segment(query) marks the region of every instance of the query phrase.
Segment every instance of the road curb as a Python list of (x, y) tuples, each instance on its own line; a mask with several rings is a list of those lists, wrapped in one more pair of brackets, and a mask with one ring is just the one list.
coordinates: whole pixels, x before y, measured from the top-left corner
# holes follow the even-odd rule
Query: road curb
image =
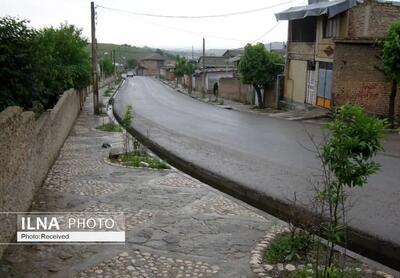
[[(293, 220), (291, 211), (300, 209), (301, 213), (296, 213), (299, 217), (293, 221), (300, 223), (312, 219), (318, 221), (317, 217), (310, 212), (300, 207), (296, 207), (282, 200), (274, 198), (254, 189), (249, 188), (244, 185), (195, 164), (177, 155), (149, 138), (131, 126), (127, 131), (153, 152), (173, 166), (187, 174), (219, 190), (245, 202), (274, 216), (283, 220)], [(364, 256), (372, 259), (394, 269), (400, 270), (400, 256), (396, 256), (400, 253), (400, 246), (392, 242), (381, 239), (377, 236), (371, 235), (350, 226), (347, 229), (347, 237), (348, 239), (347, 248)], [(113, 114), (119, 123), (121, 119), (113, 107)], [(112, 106), (115, 105), (113, 100)]]

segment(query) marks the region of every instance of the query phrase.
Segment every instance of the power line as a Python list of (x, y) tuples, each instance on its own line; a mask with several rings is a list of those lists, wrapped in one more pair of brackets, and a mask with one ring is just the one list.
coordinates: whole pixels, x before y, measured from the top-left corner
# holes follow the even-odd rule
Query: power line
[(263, 38), (276, 28), (278, 26), (281, 24), (281, 21), (278, 21), (277, 24), (276, 24), (271, 28), (259, 37), (251, 42), (251, 44), (252, 44), (258, 41)]
[(259, 12), (280, 6), (297, 1), (298, 0), (291, 0), (285, 2), (265, 7), (254, 9), (242, 11), (227, 13), (222, 14), (204, 15), (195, 16), (195, 15), (190, 16), (182, 15), (167, 15), (161, 14), (143, 13), (130, 11), (97, 5), (97, 7), (113, 11), (126, 13), (135, 15), (140, 16), (153, 17), (164, 18), (187, 19), (199, 19), (212, 18), (227, 17), (240, 15)]
[[(163, 24), (148, 20), (132, 16), (132, 15), (122, 12), (116, 11), (114, 11), (120, 14), (131, 18), (136, 20), (148, 23), (166, 28), (182, 32), (199, 36), (204, 37), (205, 35), (202, 33), (191, 31), (179, 28), (174, 27), (169, 25)], [(224, 37), (211, 35), (206, 35), (207, 38), (208, 37), (223, 40), (231, 41), (235, 41), (245, 43), (243, 42), (248, 42), (248, 40), (243, 40), (235, 38)]]

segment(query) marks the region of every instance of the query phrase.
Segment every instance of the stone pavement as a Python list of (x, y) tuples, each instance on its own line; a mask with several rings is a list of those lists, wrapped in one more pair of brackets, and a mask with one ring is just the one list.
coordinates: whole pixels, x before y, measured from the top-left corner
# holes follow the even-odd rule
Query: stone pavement
[(285, 224), (275, 218), (248, 206), (174, 169), (166, 170), (135, 169), (112, 165), (105, 162), (109, 151), (100, 147), (105, 141), (114, 145), (121, 143), (121, 134), (103, 132), (93, 129), (105, 120), (91, 114), (90, 96), (85, 106), (42, 187), (38, 190), (31, 211), (62, 212), (96, 211), (107, 212), (124, 211), (126, 219), (126, 245), (40, 245), (10, 246), (0, 264), (0, 277), (253, 277), (249, 262), (251, 252), (258, 242), (270, 231)]

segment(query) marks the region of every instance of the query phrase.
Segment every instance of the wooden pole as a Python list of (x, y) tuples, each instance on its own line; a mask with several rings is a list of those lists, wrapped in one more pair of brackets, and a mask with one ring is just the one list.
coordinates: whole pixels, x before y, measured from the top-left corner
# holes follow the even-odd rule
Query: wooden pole
[(92, 71), (93, 93), (93, 108), (94, 114), (99, 114), (99, 97), (98, 82), (97, 61), (97, 50), (95, 30), (96, 21), (95, 18), (95, 11), (94, 2), (91, 2), (91, 31), (92, 63)]
[(205, 38), (203, 38), (203, 59), (202, 63), (203, 75), (203, 91), (202, 89), (203, 98), (205, 97), (206, 91), (206, 76), (205, 59)]

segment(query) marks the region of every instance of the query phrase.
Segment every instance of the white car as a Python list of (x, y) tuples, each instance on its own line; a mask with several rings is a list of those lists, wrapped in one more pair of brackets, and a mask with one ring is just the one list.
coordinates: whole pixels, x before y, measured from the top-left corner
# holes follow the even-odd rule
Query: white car
[(125, 76), (130, 77), (134, 77), (135, 74), (132, 72), (127, 72), (127, 75)]

